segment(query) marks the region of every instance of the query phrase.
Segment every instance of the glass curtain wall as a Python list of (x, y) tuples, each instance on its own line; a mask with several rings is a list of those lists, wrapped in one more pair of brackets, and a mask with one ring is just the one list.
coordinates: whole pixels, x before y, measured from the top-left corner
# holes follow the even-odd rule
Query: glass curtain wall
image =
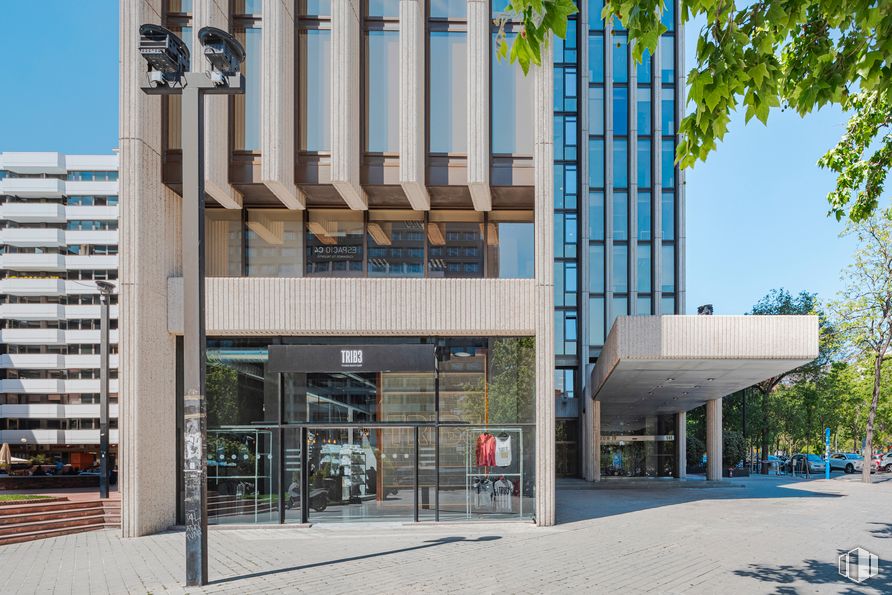
[(430, 0), (428, 8), (428, 72), (432, 74), (428, 78), (428, 152), (434, 154), (463, 156), (467, 150), (467, 5), (465, 0)]
[(260, 150), (261, 111), (262, 49), (262, 0), (233, 0), (232, 8), (233, 33), (245, 48), (246, 58), (241, 67), (241, 72), (246, 76), (246, 86), (245, 93), (231, 97), (234, 115), (233, 138), (233, 147), (235, 151), (254, 153)]
[[(535, 414), (534, 341), (533, 337), (480, 339), (435, 339), (438, 367), (419, 372), (362, 372), (268, 373), (268, 345), (279, 339), (209, 339), (207, 353), (209, 501), (209, 515), (211, 523), (271, 523), (304, 521), (303, 504), (311, 522), (374, 520), (523, 519), (532, 517), (535, 500)], [(378, 339), (381, 348), (413, 339)], [(327, 339), (327, 344), (358, 343), (356, 339)]]
[(330, 62), (331, 40), (331, 9), (330, 0), (298, 0), (298, 94), (300, 99), (297, 103), (299, 125), (298, 129), (299, 151), (308, 154), (324, 154), (330, 151), (331, 112), (330, 107), (331, 81)]
[(398, 52), (399, 48), (399, 0), (374, 0), (362, 3), (365, 10), (364, 19), (364, 77), (365, 99), (364, 104), (365, 112), (364, 123), (365, 151), (369, 153), (389, 155), (397, 155), (399, 150), (398, 130), (399, 118)]

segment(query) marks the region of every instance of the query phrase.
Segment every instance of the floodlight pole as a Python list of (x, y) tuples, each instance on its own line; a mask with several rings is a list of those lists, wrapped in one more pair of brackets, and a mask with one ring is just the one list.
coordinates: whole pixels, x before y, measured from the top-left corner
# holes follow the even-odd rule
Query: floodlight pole
[(100, 469), (99, 486), (100, 498), (105, 499), (109, 498), (109, 471), (108, 467), (109, 441), (109, 309), (109, 303), (112, 287), (104, 283), (97, 283), (100, 295), (100, 444)]
[(228, 85), (216, 86), (207, 74), (199, 72), (186, 72), (181, 79), (182, 87), (142, 87), (145, 92), (151, 94), (182, 94), (182, 201), (181, 206), (184, 326), (183, 370), (184, 390), (184, 500), (186, 547), (186, 586), (204, 586), (208, 581), (207, 498), (207, 467), (206, 450), (207, 436), (205, 382), (205, 299), (204, 210), (205, 202), (204, 179), (204, 97), (209, 94), (244, 94), (244, 79), (240, 74), (226, 77)]

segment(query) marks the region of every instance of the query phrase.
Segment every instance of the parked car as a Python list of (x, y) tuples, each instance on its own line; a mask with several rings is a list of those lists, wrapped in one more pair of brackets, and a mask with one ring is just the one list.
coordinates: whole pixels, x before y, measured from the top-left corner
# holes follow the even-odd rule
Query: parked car
[(892, 472), (892, 451), (885, 454), (878, 455), (878, 461), (877, 465), (878, 469), (881, 469), (886, 472)]
[[(848, 474), (856, 472), (861, 472), (863, 468), (863, 456), (853, 453), (837, 453), (830, 455), (830, 467), (831, 471), (836, 470), (841, 470)], [(872, 473), (876, 469), (871, 469)]]
[(821, 457), (817, 455), (800, 453), (792, 456), (788, 463), (788, 468), (791, 472), (796, 473), (805, 472), (805, 463), (807, 460), (808, 469), (808, 473), (813, 474), (820, 474), (825, 472), (825, 463)]

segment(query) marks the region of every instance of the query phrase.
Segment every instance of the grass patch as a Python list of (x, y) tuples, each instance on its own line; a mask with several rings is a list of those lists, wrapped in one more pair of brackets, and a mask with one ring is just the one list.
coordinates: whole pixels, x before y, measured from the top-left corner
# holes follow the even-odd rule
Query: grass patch
[(7, 502), (15, 502), (25, 500), (34, 500), (45, 499), (50, 498), (50, 496), (30, 494), (0, 494), (0, 503)]

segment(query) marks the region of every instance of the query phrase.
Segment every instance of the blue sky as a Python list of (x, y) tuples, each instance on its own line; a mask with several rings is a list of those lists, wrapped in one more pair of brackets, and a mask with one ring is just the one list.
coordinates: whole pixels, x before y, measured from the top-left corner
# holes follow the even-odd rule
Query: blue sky
[[(816, 167), (817, 158), (838, 139), (846, 120), (838, 110), (826, 110), (803, 120), (793, 113), (773, 112), (767, 128), (755, 121), (744, 127), (741, 116), (735, 118), (728, 136), (706, 163), (700, 163), (687, 173), (687, 302), (690, 313), (700, 304), (713, 303), (717, 314), (743, 313), (772, 287), (814, 291), (827, 300), (839, 289), (839, 275), (854, 248), (850, 240), (837, 238), (843, 225), (827, 217), (825, 195), (832, 186), (834, 177)], [(118, 2), (114, 0), (35, 0), (27, 2), (3, 2), (0, 6), (0, 22), (17, 24), (0, 35), (0, 55), (15, 56), (4, 64), (5, 81), (15, 83), (15, 91), (8, 86), (0, 96), (0, 151), (55, 150), (72, 153), (109, 152), (117, 146), (118, 129)], [(688, 65), (692, 62), (696, 26), (687, 28)]]

